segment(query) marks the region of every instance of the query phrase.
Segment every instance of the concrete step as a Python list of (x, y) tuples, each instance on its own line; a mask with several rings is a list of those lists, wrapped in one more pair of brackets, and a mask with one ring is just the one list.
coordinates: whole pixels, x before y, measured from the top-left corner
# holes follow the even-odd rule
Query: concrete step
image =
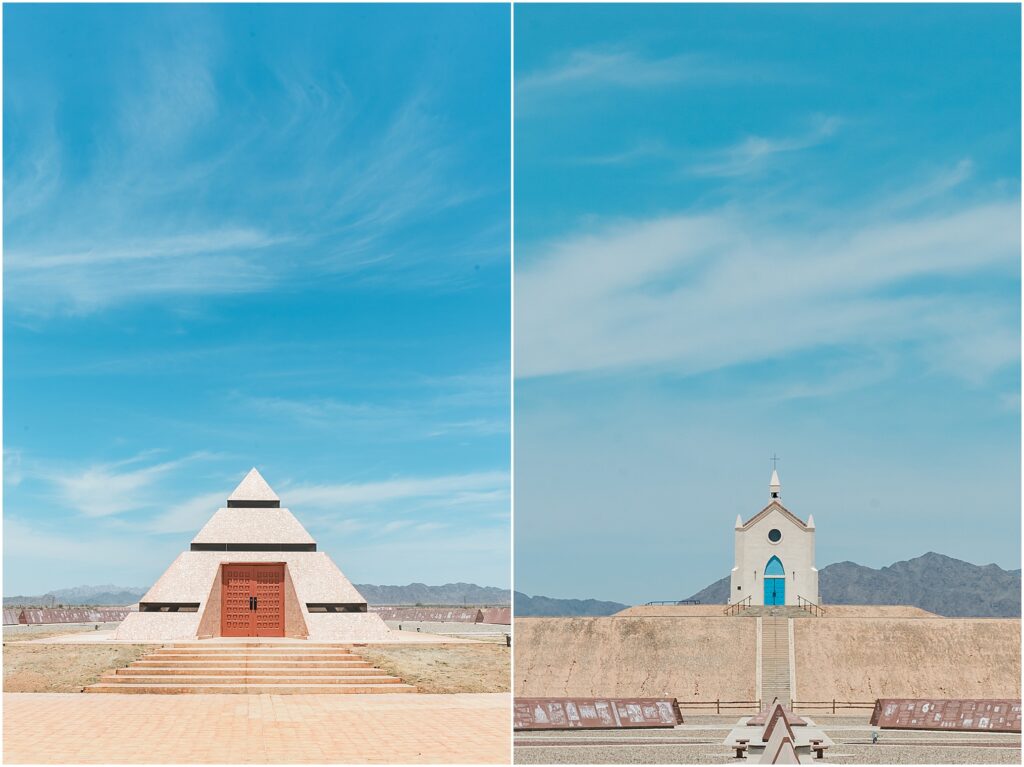
[(251, 646), (239, 642), (234, 646), (208, 646), (198, 649), (191, 645), (160, 648), (129, 665), (105, 674), (98, 683), (84, 689), (89, 693), (144, 693), (167, 694), (209, 693), (241, 693), (256, 694), (416, 692), (416, 688), (374, 666), (360, 656), (339, 645), (326, 645), (318, 648), (305, 646)]
[(160, 675), (130, 675), (109, 674), (102, 676), (100, 683), (107, 684), (136, 685), (141, 684), (201, 685), (212, 684), (227, 684), (231, 685), (244, 684), (284, 684), (304, 686), (314, 684), (349, 684), (353, 685), (378, 684), (402, 684), (402, 679), (385, 675), (351, 676), (302, 676), (298, 677), (287, 674), (272, 676), (242, 676), (198, 674), (194, 675), (169, 677)]
[(277, 676), (285, 674), (293, 676), (361, 676), (382, 675), (386, 673), (381, 669), (366, 664), (358, 668), (349, 667), (333, 668), (329, 667), (299, 668), (291, 666), (264, 668), (254, 668), (250, 666), (224, 667), (215, 665), (195, 667), (165, 666), (133, 666), (117, 669), (116, 674), (127, 676), (152, 676), (157, 675), (170, 676), (193, 675), (248, 676)]
[(272, 661), (287, 662), (307, 661), (312, 662), (343, 661), (360, 661), (363, 657), (356, 655), (324, 655), (296, 654), (292, 655), (278, 654), (247, 655), (241, 654), (187, 654), (155, 653), (147, 657), (156, 659), (180, 661), (199, 661), (214, 660), (258, 662)]
[(166, 646), (177, 648), (212, 650), (224, 648), (251, 648), (255, 649), (274, 648), (294, 648), (317, 649), (321, 648), (334, 649), (351, 649), (354, 645), (350, 643), (320, 643), (303, 641), (285, 642), (255, 642), (242, 640), (235, 642), (220, 641), (204, 643), (201, 639), (199, 642), (174, 642)]
[(117, 684), (101, 682), (84, 688), (84, 692), (95, 693), (146, 694), (339, 694), (408, 693), (418, 692), (415, 687), (404, 683), (390, 684), (371, 683), (363, 684), (297, 684), (293, 683), (271, 684), (200, 684), (196, 685), (180, 684)]
[(352, 648), (335, 645), (326, 645), (322, 647), (312, 647), (302, 644), (289, 644), (258, 647), (230, 647), (226, 646), (208, 647), (161, 647), (157, 652), (182, 652), (190, 654), (216, 654), (236, 652), (251, 655), (267, 655), (301, 653), (306, 654), (323, 654), (330, 655), (339, 653), (348, 655), (352, 655)]
[(213, 667), (255, 668), (368, 668), (373, 666), (369, 662), (361, 660), (357, 661), (294, 661), (238, 660), (213, 659), (203, 660), (171, 660), (156, 658), (151, 660), (147, 659), (136, 661), (135, 665), (139, 667), (215, 668)]

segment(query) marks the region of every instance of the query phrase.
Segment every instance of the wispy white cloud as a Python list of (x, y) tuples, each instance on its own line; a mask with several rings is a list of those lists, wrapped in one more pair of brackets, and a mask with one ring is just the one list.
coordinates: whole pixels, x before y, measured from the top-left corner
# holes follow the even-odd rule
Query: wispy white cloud
[(197, 453), (179, 459), (133, 468), (144, 457), (136, 457), (120, 462), (95, 464), (77, 469), (46, 467), (34, 467), (32, 476), (55, 488), (57, 498), (66, 506), (87, 517), (107, 517), (150, 509), (161, 500), (155, 492), (160, 481), (182, 466), (208, 455), (204, 453)]
[(65, 248), (51, 244), (24, 249), (14, 246), (7, 251), (5, 262), (7, 293), (14, 308), (33, 314), (46, 314), (58, 310), (74, 313), (90, 312), (123, 301), (165, 295), (193, 295), (243, 293), (264, 289), (278, 280), (274, 268), (263, 258), (263, 252), (286, 239), (247, 229), (226, 229), (182, 235), (136, 238), (126, 241), (101, 241), (85, 248)]
[(155, 533), (197, 532), (209, 519), (215, 511), (224, 505), (228, 492), (221, 490), (191, 497), (179, 503), (173, 505), (165, 511), (158, 514), (149, 522), (145, 525), (146, 529)]
[(62, 588), (77, 584), (110, 582), (120, 584), (151, 583), (174, 558), (178, 542), (160, 542), (141, 534), (92, 530), (89, 535), (76, 535), (67, 531), (64, 526), (26, 519), (5, 513), (3, 527), (5, 570), (5, 594), (39, 594), (51, 589)]
[(319, 485), (298, 485), (287, 488), (289, 502), (314, 508), (338, 508), (363, 505), (374, 505), (397, 501), (420, 500), (456, 504), (463, 502), (481, 492), (508, 492), (509, 476), (507, 472), (492, 471), (432, 477), (402, 478), (366, 483), (350, 483)]
[[(495, 509), (507, 505), (509, 497), (509, 475), (505, 472), (482, 472), (470, 474), (396, 479), (376, 482), (317, 485), (281, 485), (280, 492), (286, 505), (300, 511), (309, 510), (304, 516), (318, 530), (344, 535), (359, 532), (388, 535), (407, 529), (436, 530), (448, 524), (431, 518), (438, 510), (452, 510), (464, 507)], [(141, 524), (142, 529), (154, 533), (168, 533), (198, 531), (214, 512), (224, 504), (227, 492), (222, 490), (197, 494), (172, 505)], [(119, 495), (122, 510), (143, 506), (150, 497), (146, 492), (149, 478), (174, 467), (168, 464), (150, 468), (135, 482), (143, 488), (130, 487)], [(92, 469), (76, 475), (75, 488), (92, 485), (103, 472)], [(131, 483), (108, 468), (106, 474), (115, 476), (117, 484), (125, 485)]]
[(314, 429), (352, 432), (359, 429), (368, 429), (396, 440), (422, 439), (448, 435), (485, 435), (506, 433), (509, 427), (505, 414), (508, 400), (508, 377), (480, 375), (462, 377), (454, 376), (444, 380), (414, 379), (397, 391), (389, 391), (385, 401), (359, 401), (317, 396), (299, 397), (232, 395), (230, 400), (240, 407), (266, 418), (272, 418)]
[(743, 215), (731, 207), (705, 213), (619, 223), (556, 243), (539, 257), (526, 261), (517, 276), (517, 374), (526, 377), (659, 364), (694, 373), (828, 345), (912, 343), (931, 363), (962, 375), (986, 377), (1016, 359), (1019, 352), (1014, 309), (968, 293), (916, 292), (907, 288), (918, 279), (954, 279), (983, 272), (1014, 277), (1018, 271), (1019, 203), (1005, 199), (907, 218), (865, 221), (847, 215), (796, 230), (763, 223), (771, 218), (752, 208)]
[(533, 95), (539, 92), (558, 90), (571, 87), (576, 91), (582, 88), (614, 87), (647, 88), (674, 85), (690, 81), (705, 81), (731, 74), (731, 70), (695, 55), (678, 55), (663, 57), (652, 57), (632, 50), (620, 49), (581, 49), (569, 52), (557, 63), (545, 69), (524, 73), (516, 78), (516, 93)]
[(816, 146), (836, 134), (842, 122), (837, 116), (819, 116), (814, 121), (814, 125), (808, 130), (796, 135), (781, 137), (748, 136), (734, 145), (710, 154), (709, 159), (692, 168), (692, 172), (699, 175), (728, 177), (744, 175), (764, 170), (773, 159), (780, 155), (788, 154)]
[(643, 140), (635, 143), (623, 150), (577, 157), (568, 158), (567, 162), (574, 165), (591, 166), (627, 166), (658, 159), (673, 158), (679, 155), (678, 150), (673, 149), (661, 141)]
[(212, 120), (219, 105), (212, 69), (215, 46), (207, 33), (210, 29), (204, 26), (197, 29), (190, 36), (172, 38), (168, 45), (148, 52), (140, 61), (140, 70), (124, 80), (126, 86), (120, 94), (118, 119), (122, 139), (150, 153), (156, 148), (166, 148), (192, 136), (198, 128)]
[[(175, 40), (140, 57), (137, 68), (111, 84), (110, 106), (117, 119), (87, 159), (87, 174), (71, 183), (60, 175), (60, 133), (24, 144), (33, 162), (23, 161), (4, 178), (18, 194), (6, 196), (5, 205), (17, 225), (4, 232), (9, 304), (19, 315), (87, 314), (136, 300), (262, 292), (286, 285), (296, 288), (336, 278), (353, 285), (400, 284), (458, 290), (476, 279), (465, 263), (491, 263), (507, 257), (507, 232), (488, 219), (448, 235), (436, 233), (438, 219), (488, 195), (504, 195), (504, 190), (481, 188), (466, 171), (463, 137), (455, 135), (428, 89), (413, 89), (405, 98), (395, 98), (389, 115), (379, 116), (380, 129), (364, 133), (353, 118), (351, 91), (336, 74), (298, 63), (277, 71), (277, 88), (269, 91), (270, 106), (218, 92), (220, 54), (215, 30), (204, 27), (194, 40)], [(276, 173), (254, 168), (253, 156), (283, 156), (293, 159)], [(229, 205), (226, 216), (218, 199), (251, 199), (251, 206)], [(267, 211), (267, 196), (274, 198), (269, 214), (256, 219), (250, 211)], [(423, 224), (432, 228), (430, 238), (412, 234)], [(266, 121), (268, 111), (283, 118)]]
[(23, 479), (22, 466), (22, 456), (21, 451), (11, 448), (5, 447), (3, 450), (3, 467), (4, 485), (10, 487), (15, 487), (19, 485)]

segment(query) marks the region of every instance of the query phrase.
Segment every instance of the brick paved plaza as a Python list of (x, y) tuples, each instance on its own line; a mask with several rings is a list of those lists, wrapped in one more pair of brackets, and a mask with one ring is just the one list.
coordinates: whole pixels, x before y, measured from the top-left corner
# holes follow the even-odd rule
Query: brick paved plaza
[(4, 694), (3, 760), (8, 763), (510, 763), (510, 700), (507, 694), (391, 695), (93, 695), (50, 693)]

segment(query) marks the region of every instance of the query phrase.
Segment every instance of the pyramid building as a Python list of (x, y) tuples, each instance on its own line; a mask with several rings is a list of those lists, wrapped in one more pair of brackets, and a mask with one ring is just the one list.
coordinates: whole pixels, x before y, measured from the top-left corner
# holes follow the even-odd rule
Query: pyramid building
[(317, 551), (317, 544), (254, 467), (191, 542), (190, 549), (181, 553), (141, 599), (138, 613), (131, 613), (116, 630), (115, 639), (142, 640), (203, 639), (217, 637), (286, 637), (333, 641), (362, 641), (388, 638), (390, 631), (378, 615), (367, 612), (367, 602), (324, 551)]

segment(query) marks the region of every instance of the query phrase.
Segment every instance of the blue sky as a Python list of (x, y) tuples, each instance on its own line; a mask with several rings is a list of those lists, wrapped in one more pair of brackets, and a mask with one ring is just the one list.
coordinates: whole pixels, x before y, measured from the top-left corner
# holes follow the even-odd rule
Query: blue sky
[(473, 581), (484, 585), (509, 586), (509, 10), (501, 6), (15, 6), (4, 7), (4, 594), (31, 593), (84, 583), (146, 586), (160, 574), (254, 464), (352, 581), (375, 583)]
[(876, 567), (932, 550), (980, 564), (1020, 567), (1020, 12), (1018, 6), (568, 6), (519, 5), (515, 17), (516, 588), (527, 593), (638, 602), (685, 597), (728, 573), (733, 563), (733, 523), (738, 513), (747, 519), (767, 504), (771, 452), (778, 452), (783, 502), (798, 515), (816, 517), (818, 566), (846, 559)]

